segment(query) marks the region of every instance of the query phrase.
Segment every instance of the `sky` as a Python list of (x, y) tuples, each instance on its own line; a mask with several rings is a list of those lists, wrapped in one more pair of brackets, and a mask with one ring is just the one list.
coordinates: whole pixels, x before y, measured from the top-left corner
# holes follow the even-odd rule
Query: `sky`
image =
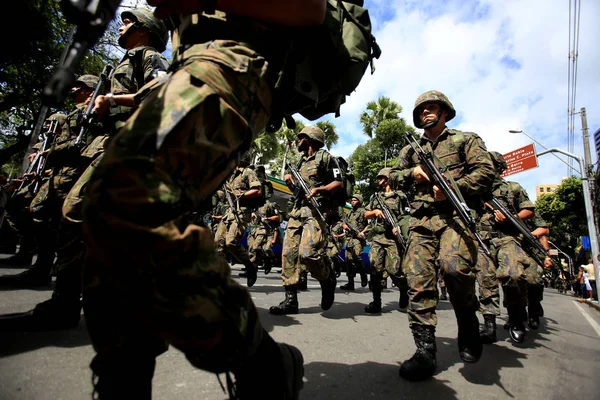
[[(531, 143), (531, 139), (522, 134), (510, 134), (508, 130), (522, 130), (545, 146), (568, 150), (568, 126), (569, 4), (570, 0), (366, 0), (365, 5), (369, 10), (376, 39), (382, 50), (382, 57), (375, 61), (376, 70), (373, 75), (367, 72), (356, 91), (342, 105), (340, 117), (326, 116), (321, 120), (331, 120), (337, 127), (340, 142), (332, 148), (332, 153), (346, 157), (369, 138), (362, 133), (359, 117), (367, 103), (383, 95), (389, 97), (404, 108), (400, 116), (412, 125), (412, 109), (416, 98), (425, 91), (434, 89), (445, 92), (458, 112), (456, 118), (447, 124), (451, 128), (476, 133), (483, 138), (489, 150), (505, 153)], [(597, 163), (593, 133), (600, 128), (600, 103), (594, 93), (600, 93), (600, 47), (596, 41), (600, 36), (600, 24), (594, 22), (600, 15), (600, 0), (581, 0), (581, 11), (575, 111), (585, 107), (588, 121), (592, 162)], [(538, 168), (512, 175), (508, 179), (520, 183), (535, 200), (535, 186), (539, 184), (559, 183), (568, 173), (568, 167), (549, 153), (540, 157)], [(583, 157), (582, 125), (580, 115), (575, 116), (575, 155)]]
[[(400, 116), (412, 125), (412, 109), (416, 98), (425, 91), (435, 89), (444, 92), (457, 110), (457, 117), (447, 124), (450, 128), (477, 133), (486, 143), (488, 150), (505, 153), (531, 143), (531, 139), (521, 134), (510, 134), (508, 130), (522, 130), (545, 146), (568, 150), (567, 119), (568, 98), (569, 0), (463, 0), (459, 1), (425, 0), (367, 0), (364, 5), (369, 9), (376, 39), (382, 49), (382, 57), (375, 61), (376, 71), (372, 76), (367, 72), (356, 91), (341, 108), (341, 117), (325, 117), (336, 124), (340, 140), (331, 150), (335, 155), (348, 156), (369, 138), (362, 133), (359, 117), (367, 103), (383, 95), (391, 98), (404, 108)], [(593, 162), (597, 162), (592, 134), (600, 128), (600, 106), (597, 95), (600, 91), (600, 52), (597, 40), (600, 36), (600, 24), (592, 22), (600, 16), (600, 0), (582, 0), (580, 27), (575, 110), (586, 109)], [(549, 153), (538, 158), (539, 168), (512, 175), (507, 178), (520, 183), (535, 200), (535, 185), (559, 182), (568, 174), (568, 167)], [(575, 155), (583, 157), (582, 120), (578, 114), (575, 118)]]

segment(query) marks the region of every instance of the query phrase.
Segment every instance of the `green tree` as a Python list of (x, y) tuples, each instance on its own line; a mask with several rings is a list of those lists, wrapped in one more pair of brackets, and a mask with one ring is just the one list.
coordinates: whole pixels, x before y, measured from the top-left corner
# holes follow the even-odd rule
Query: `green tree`
[(284, 165), (288, 162), (293, 163), (298, 161), (300, 158), (293, 155), (298, 153), (294, 151), (297, 134), (306, 126), (301, 121), (295, 120), (295, 127), (292, 129), (287, 127), (285, 121), (280, 129), (275, 134), (281, 146), (280, 149), (283, 149), (270, 164), (270, 171), (272, 175), (278, 175), (281, 180), (283, 178), (285, 171)]
[[(401, 151), (405, 144), (405, 136), (408, 134), (414, 135), (414, 130), (411, 126), (407, 125), (405, 120), (401, 118), (393, 118), (380, 121), (374, 131), (375, 136), (364, 144), (358, 146), (349, 158), (349, 162), (355, 176), (361, 193), (367, 198), (379, 190), (378, 184), (375, 178), (377, 174), (382, 168), (394, 166)], [(402, 108), (397, 104), (397, 108), (400, 112)]]
[(536, 202), (536, 212), (548, 223), (550, 231), (549, 239), (574, 259), (576, 258), (575, 250), (579, 236), (588, 235), (582, 184), (580, 179), (572, 177), (564, 180), (554, 193), (547, 194), (540, 197)]
[(280, 151), (281, 146), (276, 135), (271, 133), (264, 132), (258, 136), (253, 143), (251, 148), (252, 154), (253, 164), (262, 165), (269, 164), (272, 160), (276, 158)]
[(371, 101), (367, 103), (366, 109), (360, 116), (360, 122), (363, 128), (364, 133), (371, 138), (376, 129), (382, 121), (392, 119), (399, 119), (399, 115), (402, 109), (402, 107), (397, 103), (382, 95), (377, 101)]
[(324, 132), (325, 138), (325, 146), (329, 151), (333, 145), (337, 144), (339, 137), (336, 131), (336, 126), (332, 122), (328, 121), (320, 121), (315, 124)]

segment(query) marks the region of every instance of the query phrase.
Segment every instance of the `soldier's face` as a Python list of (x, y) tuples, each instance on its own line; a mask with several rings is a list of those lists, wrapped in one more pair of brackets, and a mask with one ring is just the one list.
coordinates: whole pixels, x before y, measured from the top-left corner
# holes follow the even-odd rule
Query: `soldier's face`
[(309, 141), (309, 139), (307, 135), (299, 135), (296, 140), (297, 144), (297, 148), (299, 152), (302, 152), (308, 149)]
[[(418, 114), (423, 125), (435, 121), (441, 109), (440, 104), (433, 102), (427, 102), (420, 106), (418, 110)], [(447, 111), (443, 111), (438, 119), (444, 122), (447, 115)]]
[(119, 35), (122, 36), (135, 22), (136, 21), (131, 19), (127, 18), (122, 19), (123, 25), (119, 27)]
[(378, 183), (381, 188), (385, 189), (388, 183), (388, 179), (385, 177), (381, 177), (383, 176), (379, 177), (378, 178)]
[(359, 200), (356, 199), (356, 198), (352, 198), (354, 199), (351, 199), (351, 204), (354, 208), (358, 207), (359, 203), (360, 204)]

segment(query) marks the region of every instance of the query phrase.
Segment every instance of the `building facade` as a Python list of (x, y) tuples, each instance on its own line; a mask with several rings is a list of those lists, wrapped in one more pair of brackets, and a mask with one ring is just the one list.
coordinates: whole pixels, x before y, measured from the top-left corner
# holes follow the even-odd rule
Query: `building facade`
[(555, 192), (559, 186), (559, 184), (541, 184), (536, 186), (536, 200), (540, 198), (542, 196), (546, 194)]

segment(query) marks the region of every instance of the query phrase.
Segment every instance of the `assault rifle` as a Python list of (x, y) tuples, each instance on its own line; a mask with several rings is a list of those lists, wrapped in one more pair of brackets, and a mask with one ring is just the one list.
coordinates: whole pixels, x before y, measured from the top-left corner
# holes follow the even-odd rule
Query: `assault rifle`
[(61, 0), (61, 7), (66, 21), (77, 26), (75, 36), (64, 61), (59, 67), (43, 90), (42, 95), (44, 104), (55, 107), (63, 103), (75, 81), (75, 74), (88, 49), (92, 47), (103, 34), (108, 24), (112, 19), (122, 0)]
[(375, 194), (375, 198), (378, 203), (380, 207), (382, 212), (383, 212), (385, 221), (391, 226), (394, 231), (394, 228), (396, 232), (395, 237), (397, 241), (400, 245), (404, 253), (407, 249), (407, 244), (403, 236), (400, 228), (393, 217), (393, 215), (388, 207), (378, 194)]
[(81, 127), (80, 132), (74, 142), (75, 145), (80, 145), (87, 130), (96, 118), (97, 114), (94, 109), (96, 98), (100, 95), (105, 93), (107, 87), (110, 83), (111, 76), (114, 71), (114, 66), (108, 63), (103, 69), (100, 75), (100, 79), (85, 110), (81, 118)]
[(483, 241), (476, 229), (476, 222), (472, 215), (470, 209), (460, 194), (459, 190), (453, 190), (450, 186), (446, 178), (435, 165), (433, 161), (433, 156), (432, 152), (424, 150), (417, 141), (411, 134), (407, 134), (406, 137), (408, 143), (416, 154), (420, 162), (431, 182), (441, 190), (456, 212), (461, 220), (473, 235), (479, 244), (480, 247), (487, 256), (491, 257), (491, 253)]
[(520, 218), (514, 216), (497, 197), (492, 197), (488, 200), (486, 202), (492, 210), (501, 212), (523, 237), (524, 244), (523, 249), (544, 269), (544, 260), (547, 255), (547, 250), (535, 236), (533, 236), (530, 230)]
[(224, 183), (222, 187), (229, 205), (238, 225), (242, 224), (241, 223), (239, 216), (237, 213), (237, 209), (236, 204), (233, 200), (229, 191), (225, 183)]
[[(295, 187), (294, 196), (297, 201), (302, 194), (307, 195), (311, 194), (311, 189), (307, 183), (303, 178), (299, 172), (297, 168), (293, 167), (290, 163), (286, 163), (287, 167), (291, 172), (295, 182)], [(311, 197), (309, 201), (321, 220), (325, 223), (326, 227), (326, 231), (329, 236), (333, 239), (334, 244), (338, 250), (338, 258), (342, 259), (339, 254), (342, 250), (337, 239), (333, 235), (331, 227), (327, 222), (325, 217), (320, 210), (321, 204), (315, 197)]]
[(341, 219), (344, 224), (348, 226), (350, 235), (354, 238), (360, 239), (359, 236), (358, 236), (361, 231), (359, 231), (356, 227), (351, 224), (347, 218), (343, 217)]

